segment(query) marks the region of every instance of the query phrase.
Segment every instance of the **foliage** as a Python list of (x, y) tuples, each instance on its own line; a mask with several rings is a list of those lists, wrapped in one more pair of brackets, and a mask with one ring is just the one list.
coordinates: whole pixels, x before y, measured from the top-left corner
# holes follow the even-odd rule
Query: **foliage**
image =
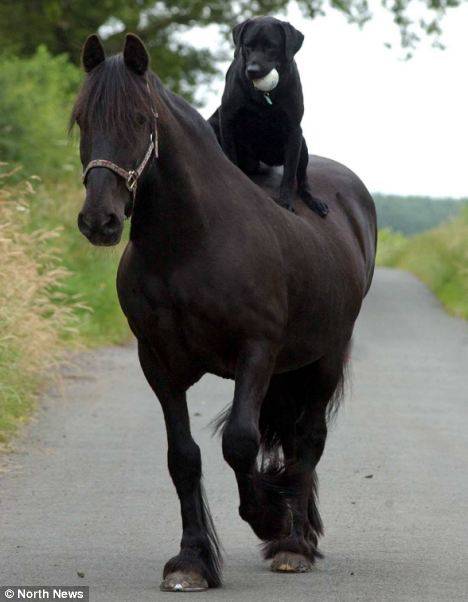
[(384, 228), (379, 230), (378, 236), (377, 255), (377, 265), (384, 266), (392, 266), (396, 265), (402, 253), (405, 249), (408, 243), (409, 239), (402, 234), (394, 231), (389, 228)]
[(41, 381), (41, 377), (46, 371), (50, 378), (60, 356), (61, 338), (75, 332), (77, 319), (76, 310), (81, 307), (75, 300), (68, 298), (59, 290), (60, 286), (69, 275), (61, 262), (57, 248), (53, 244), (59, 236), (59, 230), (28, 230), (27, 225), (30, 218), (30, 200), (32, 188), (28, 181), (22, 183), (21, 187), (8, 188), (4, 176), (0, 178), (0, 444), (5, 442), (8, 434), (14, 432), (18, 421), (25, 417), (34, 403), (34, 394)]
[[(124, 0), (103, 0), (97, 3), (86, 0), (2, 0), (0, 7), (0, 35), (5, 52), (22, 56), (32, 56), (39, 44), (45, 44), (54, 55), (67, 53), (76, 65), (79, 61), (80, 49), (86, 36), (99, 30), (108, 38), (107, 47), (114, 52), (120, 50), (124, 33), (131, 31), (138, 33), (148, 45), (153, 58), (153, 66), (166, 84), (176, 92), (185, 92), (189, 98), (201, 78), (212, 74), (216, 56), (211, 49), (196, 49), (181, 40), (181, 34), (195, 26), (219, 25), (226, 34), (235, 23), (254, 15), (284, 13), (291, 0), (213, 0), (209, 3), (199, 0), (139, 0), (135, 2)], [(441, 21), (447, 9), (458, 6), (463, 0), (381, 0), (382, 5), (393, 15), (394, 23), (400, 32), (403, 47), (412, 50), (423, 33), (432, 37), (440, 45)], [(298, 5), (305, 16), (313, 18), (331, 9), (344, 13), (350, 22), (362, 24), (371, 18), (370, 0), (297, 0)]]
[(399, 234), (388, 231), (381, 232), (378, 256), (379, 264), (409, 270), (421, 279), (439, 298), (448, 310), (455, 315), (468, 319), (468, 207), (465, 207), (459, 217), (443, 224), (436, 228), (410, 238), (406, 238)]
[(68, 62), (66, 55), (53, 56), (42, 46), (29, 58), (4, 57), (0, 61), (0, 156), (2, 161), (22, 163), (28, 174), (38, 173), (50, 176), (56, 176), (72, 170), (77, 165), (78, 153), (67, 138), (66, 127), (71, 104), (81, 77), (79, 69)]
[(433, 198), (413, 196), (408, 197), (392, 195), (374, 194), (373, 196), (376, 204), (379, 228), (384, 229), (388, 228), (396, 232), (400, 232), (407, 235), (412, 235), (433, 228), (449, 218), (457, 216), (465, 202), (447, 198)]

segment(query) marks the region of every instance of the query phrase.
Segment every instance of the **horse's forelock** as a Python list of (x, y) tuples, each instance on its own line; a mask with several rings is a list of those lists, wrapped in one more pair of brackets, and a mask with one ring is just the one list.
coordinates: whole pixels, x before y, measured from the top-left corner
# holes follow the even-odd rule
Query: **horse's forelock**
[[(122, 55), (118, 54), (107, 59), (87, 75), (80, 90), (74, 105), (70, 121), (70, 130), (76, 122), (90, 130), (98, 129), (105, 133), (113, 133), (126, 140), (134, 140), (138, 132), (138, 116), (140, 115), (149, 120), (153, 119), (155, 106), (154, 91), (154, 75), (149, 72), (144, 77), (133, 73), (125, 66)], [(149, 81), (149, 89), (145, 82)]]

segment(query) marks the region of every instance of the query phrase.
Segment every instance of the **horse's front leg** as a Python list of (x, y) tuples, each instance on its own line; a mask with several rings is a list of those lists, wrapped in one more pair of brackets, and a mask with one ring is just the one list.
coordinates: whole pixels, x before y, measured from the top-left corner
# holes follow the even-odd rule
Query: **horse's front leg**
[(269, 539), (284, 529), (284, 522), (287, 518), (282, 508), (275, 507), (279, 512), (272, 521), (268, 506), (272, 509), (268, 498), (275, 493), (269, 488), (266, 477), (257, 471), (256, 462), (260, 444), (259, 419), (260, 412), (275, 364), (276, 350), (269, 342), (250, 344), (239, 357), (236, 369), (234, 399), (230, 413), (223, 431), (223, 456), (235, 472), (240, 498), (239, 515), (248, 522), (256, 534), (263, 539)]
[(200, 449), (192, 438), (185, 390), (178, 387), (170, 378), (149, 345), (140, 341), (138, 349), (141, 366), (148, 381), (160, 401), (164, 415), (167, 433), (168, 447), (168, 467), (180, 501), (183, 531), (180, 553), (166, 563), (163, 573), (163, 581), (161, 587), (164, 591), (197, 591), (220, 585), (220, 554), (216, 535), (204, 496), (201, 478), (201, 460)]

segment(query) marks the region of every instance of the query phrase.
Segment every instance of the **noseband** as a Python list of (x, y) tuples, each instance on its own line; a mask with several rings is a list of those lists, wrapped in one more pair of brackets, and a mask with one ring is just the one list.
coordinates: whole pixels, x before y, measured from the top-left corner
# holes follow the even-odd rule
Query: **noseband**
[[(150, 135), (150, 142), (145, 155), (143, 159), (136, 169), (132, 170), (127, 170), (106, 159), (96, 159), (89, 162), (84, 170), (82, 178), (83, 184), (86, 185), (86, 179), (89, 172), (95, 168), (105, 168), (112, 171), (124, 179), (126, 187), (131, 194), (132, 198), (132, 202), (128, 217), (132, 213), (135, 202), (138, 181), (150, 159), (153, 153), (156, 159), (159, 158), (157, 121), (158, 115), (156, 111), (152, 109), (154, 117), (154, 131)], [(147, 83), (148, 92), (150, 92), (148, 81)]]

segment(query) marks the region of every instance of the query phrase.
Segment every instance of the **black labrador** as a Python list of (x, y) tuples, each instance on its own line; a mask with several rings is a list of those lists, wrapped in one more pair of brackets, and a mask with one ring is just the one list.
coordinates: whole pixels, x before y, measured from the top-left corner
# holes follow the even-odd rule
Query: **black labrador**
[(208, 119), (223, 149), (232, 162), (249, 175), (259, 172), (260, 162), (272, 166), (284, 165), (284, 171), (281, 183), (279, 201), (282, 206), (293, 211), (294, 188), (296, 177), (299, 195), (309, 208), (324, 218), (328, 212), (328, 205), (311, 194), (306, 174), (309, 157), (307, 146), (300, 126), (304, 111), (302, 88), (294, 56), (302, 46), (304, 36), (289, 23), (270, 17), (259, 17), (246, 20), (232, 29), (235, 48), (234, 60), (228, 69), (221, 107)]

